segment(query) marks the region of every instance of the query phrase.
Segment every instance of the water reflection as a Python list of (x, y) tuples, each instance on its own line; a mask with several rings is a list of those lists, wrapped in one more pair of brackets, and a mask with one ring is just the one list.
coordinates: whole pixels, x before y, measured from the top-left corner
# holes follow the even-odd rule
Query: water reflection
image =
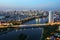
[[(27, 26), (26, 28), (6, 28), (6, 30), (3, 29), (4, 30), (3, 33), (1, 32), (0, 33), (2, 33), (0, 36), (0, 40), (40, 40), (42, 34), (42, 29), (41, 28), (34, 27), (34, 28), (30, 27), (28, 28)], [(1, 30), (2, 30), (2, 29)]]
[(15, 29), (11, 28), (3, 28), (5, 29), (1, 28), (0, 31), (0, 35), (2, 35), (7, 33)]
[(36, 24), (40, 23), (39, 22), (39, 18), (36, 18)]
[(48, 23), (48, 18), (37, 18), (35, 19), (36, 23), (37, 24), (41, 24)]
[(24, 23), (25, 24), (41, 24), (48, 23), (48, 18), (36, 18), (31, 20), (30, 20)]
[(37, 18), (35, 19), (36, 23), (36, 24), (40, 24), (41, 18)]

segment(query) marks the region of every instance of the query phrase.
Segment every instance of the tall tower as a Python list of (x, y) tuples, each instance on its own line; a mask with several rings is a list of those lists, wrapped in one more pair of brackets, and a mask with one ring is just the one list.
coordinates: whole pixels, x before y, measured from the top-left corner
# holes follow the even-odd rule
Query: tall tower
[(49, 23), (52, 22), (53, 22), (53, 15), (52, 11), (49, 11)]

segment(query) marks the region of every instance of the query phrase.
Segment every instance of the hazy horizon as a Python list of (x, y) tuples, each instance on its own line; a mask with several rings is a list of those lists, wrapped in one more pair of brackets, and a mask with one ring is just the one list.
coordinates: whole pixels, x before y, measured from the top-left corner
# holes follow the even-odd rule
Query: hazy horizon
[(0, 0), (0, 10), (23, 10), (27, 9), (25, 10), (33, 9), (37, 9), (50, 10), (60, 10), (60, 6), (59, 3), (60, 5), (60, 0)]

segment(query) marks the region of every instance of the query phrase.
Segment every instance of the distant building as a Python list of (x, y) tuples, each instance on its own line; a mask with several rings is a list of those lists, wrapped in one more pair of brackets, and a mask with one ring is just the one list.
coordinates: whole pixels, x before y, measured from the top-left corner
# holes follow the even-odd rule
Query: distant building
[(49, 11), (49, 22), (53, 22), (53, 15), (52, 11)]

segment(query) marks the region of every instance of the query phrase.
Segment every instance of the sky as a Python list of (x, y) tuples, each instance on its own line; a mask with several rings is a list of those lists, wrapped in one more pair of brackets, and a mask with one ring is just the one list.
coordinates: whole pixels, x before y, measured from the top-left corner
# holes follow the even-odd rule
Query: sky
[(13, 9), (18, 10), (24, 9), (22, 10), (27, 9), (48, 9), (53, 10), (51, 9), (55, 10), (58, 9), (56, 10), (60, 10), (60, 0), (0, 0), (0, 10), (10, 10), (8, 9), (15, 10)]

